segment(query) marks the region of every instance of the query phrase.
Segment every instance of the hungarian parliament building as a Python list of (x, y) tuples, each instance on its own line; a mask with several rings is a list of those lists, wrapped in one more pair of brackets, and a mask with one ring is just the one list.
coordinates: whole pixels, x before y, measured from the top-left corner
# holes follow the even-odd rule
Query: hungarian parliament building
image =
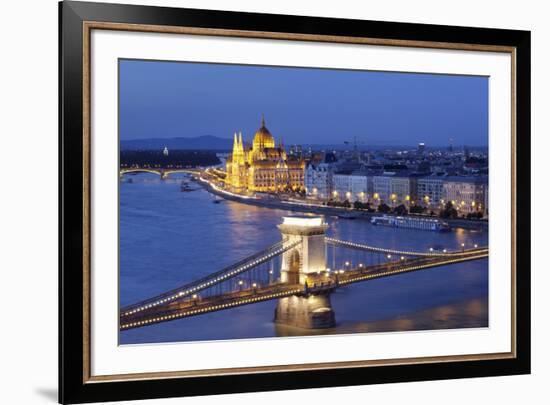
[(305, 161), (301, 158), (288, 158), (281, 141), (277, 147), (274, 138), (265, 125), (264, 117), (262, 116), (261, 127), (255, 132), (251, 147), (243, 142), (242, 133), (234, 134), (233, 150), (226, 163), (226, 185), (237, 191), (265, 192), (298, 191), (305, 189), (304, 178)]

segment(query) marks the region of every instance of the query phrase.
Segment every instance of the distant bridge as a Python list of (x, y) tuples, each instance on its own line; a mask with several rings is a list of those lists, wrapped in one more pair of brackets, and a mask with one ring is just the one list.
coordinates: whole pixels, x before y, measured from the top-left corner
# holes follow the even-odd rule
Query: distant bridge
[[(334, 326), (335, 316), (330, 303), (330, 294), (336, 289), (350, 284), (432, 268), (487, 258), (490, 252), (487, 247), (462, 248), (454, 251), (440, 251), (420, 252), (401, 249), (389, 249), (326, 237), (325, 233), (328, 226), (321, 217), (286, 217), (279, 227), (282, 234), (282, 240), (221, 270), (159, 295), (122, 308), (120, 314), (120, 329), (125, 330), (260, 302), (277, 299), (276, 322), (307, 328), (321, 328)], [(332, 261), (332, 269), (327, 266)]]
[(201, 169), (183, 168), (157, 167), (156, 168), (146, 167), (129, 167), (127, 168), (121, 168), (119, 172), (121, 178), (126, 174), (131, 173), (150, 173), (158, 175), (163, 179), (167, 178), (169, 174), (178, 173), (182, 173), (201, 174)]

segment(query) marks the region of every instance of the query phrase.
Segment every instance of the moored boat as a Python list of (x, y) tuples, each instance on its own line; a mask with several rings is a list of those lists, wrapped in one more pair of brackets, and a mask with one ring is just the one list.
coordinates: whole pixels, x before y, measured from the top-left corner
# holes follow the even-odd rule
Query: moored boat
[(183, 180), (180, 184), (180, 191), (185, 192), (195, 191), (194, 190), (194, 189), (190, 187), (189, 182), (185, 180)]

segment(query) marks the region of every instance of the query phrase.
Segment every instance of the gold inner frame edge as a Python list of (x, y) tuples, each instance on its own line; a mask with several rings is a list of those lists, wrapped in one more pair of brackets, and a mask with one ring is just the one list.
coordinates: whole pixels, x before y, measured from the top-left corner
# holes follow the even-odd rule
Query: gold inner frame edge
[[(516, 178), (516, 144), (517, 138), (516, 119), (516, 47), (508, 46), (391, 39), (307, 34), (237, 30), (173, 26), (84, 21), (83, 28), (83, 194), (83, 383), (94, 383), (137, 380), (183, 378), (276, 372), (317, 370), (341, 368), (349, 368), (466, 361), (495, 360), (516, 358), (516, 301)], [(90, 207), (91, 121), (91, 93), (90, 89), (91, 69), (91, 29), (106, 30), (215, 36), (300, 41), (422, 48), (509, 53), (511, 57), (511, 177), (512, 226), (511, 239), (512, 284), (511, 293), (511, 352), (461, 355), (416, 357), (396, 359), (360, 360), (354, 361), (267, 366), (161, 372), (103, 375), (91, 376), (90, 307), (90, 269), (91, 251)]]

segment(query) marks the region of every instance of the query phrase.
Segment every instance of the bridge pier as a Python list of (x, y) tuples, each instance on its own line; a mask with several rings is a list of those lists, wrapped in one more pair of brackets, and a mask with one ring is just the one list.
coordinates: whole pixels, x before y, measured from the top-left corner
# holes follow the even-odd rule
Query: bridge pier
[(335, 326), (335, 315), (331, 305), (330, 292), (320, 294), (305, 296), (293, 296), (280, 299), (275, 310), (275, 323), (308, 329), (315, 329), (330, 328)]
[(275, 312), (275, 323), (310, 329), (329, 328), (335, 326), (335, 318), (330, 299), (330, 290), (315, 294), (307, 294), (307, 285), (308, 275), (326, 271), (326, 254), (325, 233), (328, 227), (322, 217), (283, 217), (283, 223), (278, 226), (281, 232), (283, 240), (288, 244), (292, 244), (298, 241), (302, 242), (294, 249), (290, 249), (283, 254), (281, 273), (281, 281), (290, 284), (298, 284), (303, 286), (305, 294), (282, 298), (278, 302)]

